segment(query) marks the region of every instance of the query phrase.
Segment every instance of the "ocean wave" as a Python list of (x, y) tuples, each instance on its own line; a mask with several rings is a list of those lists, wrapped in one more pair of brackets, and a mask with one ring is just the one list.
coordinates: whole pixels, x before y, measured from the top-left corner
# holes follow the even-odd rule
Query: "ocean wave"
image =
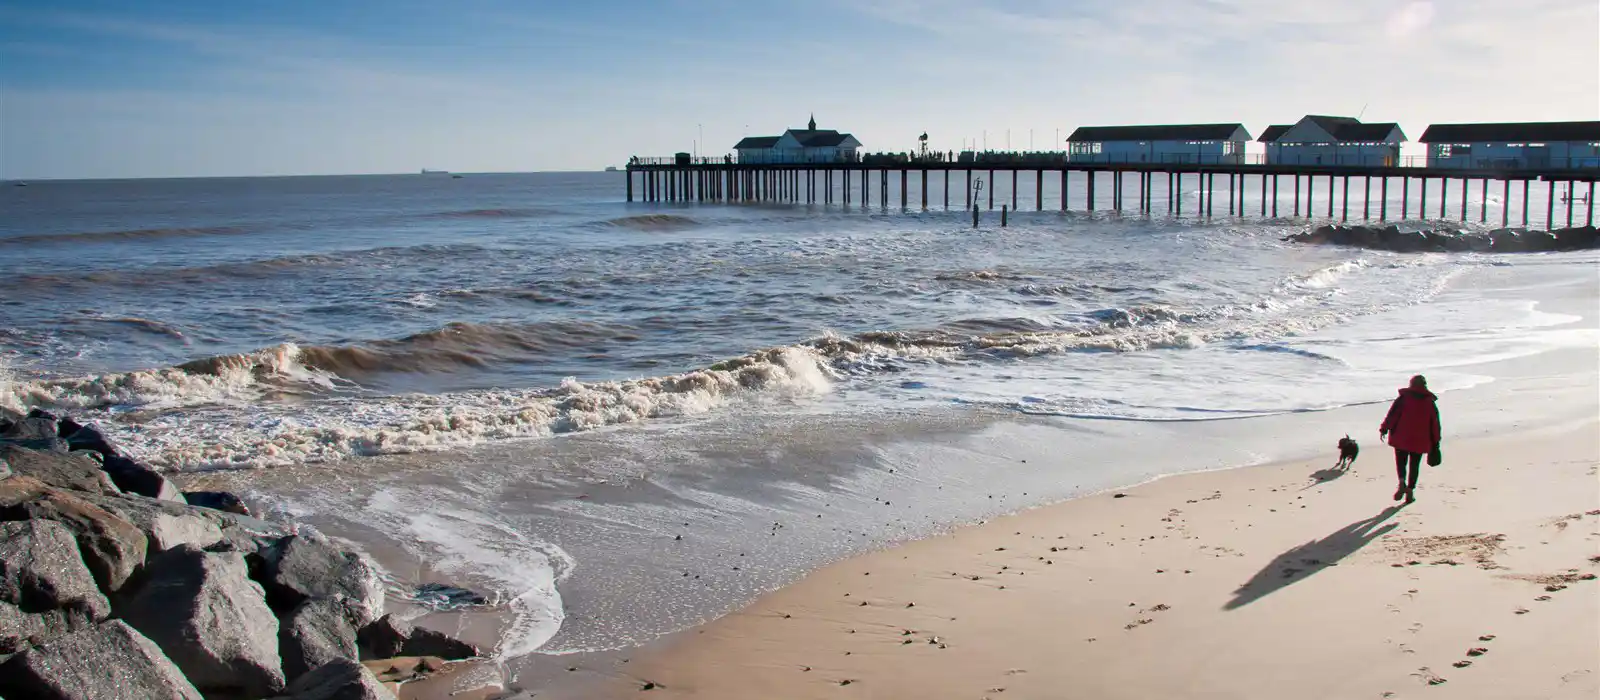
[(448, 219), (464, 218), (469, 219), (504, 219), (533, 218), (555, 214), (552, 210), (532, 208), (486, 208), (480, 209), (442, 211), (416, 215), (417, 218)]
[(45, 243), (86, 243), (128, 241), (232, 235), (243, 234), (261, 230), (259, 225), (230, 225), (226, 226), (182, 227), (57, 233), (47, 234), (32, 234), (0, 238), (0, 246)]
[(614, 228), (625, 228), (639, 230), (674, 230), (690, 228), (700, 225), (699, 221), (686, 216), (667, 214), (645, 214), (611, 219), (598, 223), (602, 226)]

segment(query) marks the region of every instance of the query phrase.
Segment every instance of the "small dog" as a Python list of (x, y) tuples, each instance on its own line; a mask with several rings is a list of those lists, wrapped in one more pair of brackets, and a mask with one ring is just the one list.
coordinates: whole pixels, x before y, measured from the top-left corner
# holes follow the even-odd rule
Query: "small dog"
[(1340, 456), (1335, 468), (1344, 469), (1348, 469), (1357, 459), (1359, 452), (1359, 445), (1355, 440), (1346, 435), (1338, 441), (1337, 445), (1339, 450)]

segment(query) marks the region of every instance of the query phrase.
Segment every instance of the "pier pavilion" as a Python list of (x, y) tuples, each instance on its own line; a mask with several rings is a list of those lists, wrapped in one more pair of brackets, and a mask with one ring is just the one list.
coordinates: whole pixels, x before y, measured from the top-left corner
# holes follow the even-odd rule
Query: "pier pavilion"
[(1088, 126), (1076, 128), (1068, 138), (1068, 151), (1072, 163), (1190, 163), (1239, 164), (1244, 162), (1245, 147), (1252, 137), (1241, 123), (1227, 124), (1153, 125), (1123, 126)]
[(1600, 121), (1573, 121), (1567, 122), (1482, 123), (1472, 124), (1437, 124), (1429, 126), (1418, 142), (1428, 144), (1427, 167), (1454, 169), (1492, 167), (1520, 168), (1541, 167), (1600, 168)]

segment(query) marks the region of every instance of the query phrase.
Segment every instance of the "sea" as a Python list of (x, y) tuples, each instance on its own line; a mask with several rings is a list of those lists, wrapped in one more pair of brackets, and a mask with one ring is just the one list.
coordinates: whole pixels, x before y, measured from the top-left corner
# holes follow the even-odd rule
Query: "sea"
[[(1592, 294), (1596, 254), (1407, 254), (1285, 243), (1282, 237), (1329, 221), (1318, 199), (1316, 221), (1290, 216), (1286, 178), (1275, 218), (1259, 217), (1260, 192), (1244, 191), (1246, 216), (1196, 216), (1199, 194), (1186, 182), (1181, 215), (1167, 214), (1159, 191), (1155, 216), (1107, 211), (1106, 182), (1096, 211), (1085, 212), (1082, 177), (1069, 183), (1074, 212), (1062, 212), (1056, 181), (1036, 203), (1031, 178), (990, 183), (1002, 204), (1017, 203), (1006, 225), (985, 205), (974, 228), (958, 172), (948, 210), (935, 172), (926, 211), (913, 177), (910, 207), (862, 205), (625, 203), (623, 172), (27, 182), (0, 184), (0, 407), (50, 409), (100, 423), (129, 451), (186, 483), (237, 489), (260, 514), (344, 539), (381, 563), (393, 603), (412, 617), (442, 616), (514, 668), (565, 654), (636, 646), (728, 611), (828, 561), (1012, 511), (1180, 471), (1231, 467), (1329, 450), (1336, 436), (1271, 436), (1272, 418), (1384, 403), (1416, 371), (1444, 396), (1494, 380), (1475, 366), (1564, 347), (1595, 347), (1593, 326), (1540, 304), (1549, 295)], [(1499, 184), (1468, 192), (1469, 221), (1417, 218), (1414, 199), (1406, 228), (1487, 229), (1500, 221)], [(418, 590), (426, 582), (463, 586), (488, 596), (482, 611)]]

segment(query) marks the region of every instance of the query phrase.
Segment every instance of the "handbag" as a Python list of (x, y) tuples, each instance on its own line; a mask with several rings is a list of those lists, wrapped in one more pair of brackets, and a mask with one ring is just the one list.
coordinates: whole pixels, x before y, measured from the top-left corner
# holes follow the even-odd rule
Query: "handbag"
[(1442, 465), (1442, 453), (1439, 444), (1435, 443), (1427, 457), (1428, 466), (1435, 467)]

